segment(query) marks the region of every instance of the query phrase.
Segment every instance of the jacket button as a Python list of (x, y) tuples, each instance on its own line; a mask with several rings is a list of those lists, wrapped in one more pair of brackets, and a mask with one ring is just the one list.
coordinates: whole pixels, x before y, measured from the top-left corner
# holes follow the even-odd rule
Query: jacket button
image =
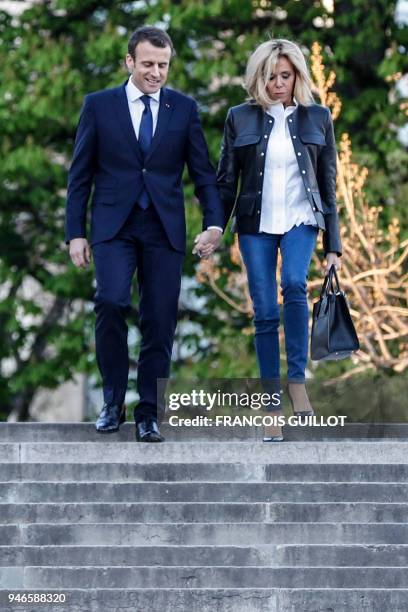
[(263, 152), (261, 152), (261, 156), (264, 156), (266, 154)]
[(259, 196), (262, 192), (260, 189), (258, 192)]
[(146, 168), (143, 168), (142, 171), (144, 173), (148, 172), (147, 171)]
[(261, 170), (260, 173), (259, 173), (261, 177), (263, 174), (263, 173)]
[(288, 121), (292, 123), (293, 122), (292, 119), (288, 119), (290, 120)]
[(266, 135), (265, 133), (264, 138), (267, 139), (268, 137), (267, 133)]
[(271, 118), (269, 121), (270, 125), (272, 122)]
[(314, 211), (317, 211), (317, 207), (315, 205), (313, 208)]
[(293, 139), (296, 139), (296, 135), (293, 135)]
[(297, 155), (300, 156), (301, 156), (301, 152), (298, 152)]
[(309, 192), (312, 190), (308, 187), (307, 190)]
[(258, 216), (260, 214), (260, 210), (258, 210), (257, 212)]
[(302, 174), (305, 174), (307, 172), (304, 170), (302, 170)]

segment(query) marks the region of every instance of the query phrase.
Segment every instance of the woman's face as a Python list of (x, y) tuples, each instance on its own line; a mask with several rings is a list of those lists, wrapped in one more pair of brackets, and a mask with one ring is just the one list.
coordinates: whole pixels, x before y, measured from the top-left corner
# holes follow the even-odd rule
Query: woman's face
[(293, 93), (296, 75), (292, 63), (285, 57), (279, 57), (274, 73), (270, 75), (266, 88), (270, 97), (274, 100), (278, 100), (284, 104), (284, 107), (293, 101)]

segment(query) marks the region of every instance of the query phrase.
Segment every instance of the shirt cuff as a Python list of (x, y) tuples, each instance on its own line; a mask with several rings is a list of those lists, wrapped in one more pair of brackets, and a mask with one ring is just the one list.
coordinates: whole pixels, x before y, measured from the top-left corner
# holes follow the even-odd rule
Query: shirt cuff
[(209, 230), (210, 229), (216, 229), (220, 231), (222, 233), (223, 233), (223, 229), (219, 226), (209, 226), (205, 229)]

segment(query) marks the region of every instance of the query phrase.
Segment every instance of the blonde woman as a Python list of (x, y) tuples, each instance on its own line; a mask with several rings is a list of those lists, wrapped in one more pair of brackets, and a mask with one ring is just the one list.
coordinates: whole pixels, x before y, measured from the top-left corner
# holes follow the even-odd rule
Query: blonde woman
[[(314, 102), (310, 77), (305, 59), (299, 47), (287, 39), (274, 39), (261, 44), (249, 58), (245, 78), (245, 86), (249, 96), (248, 101), (229, 110), (226, 120), (218, 172), (218, 183), (227, 218), (234, 214), (234, 228), (238, 232), (240, 249), (246, 267), (249, 287), (254, 309), (255, 345), (261, 379), (280, 382), (280, 359), (279, 338), (280, 310), (277, 299), (276, 264), (279, 249), (282, 258), (281, 287), (283, 298), (283, 316), (288, 376), (288, 393), (295, 415), (314, 415), (305, 387), (305, 371), (308, 353), (308, 328), (307, 279), (311, 259), (319, 229), (323, 231), (323, 241), (327, 272), (331, 265), (340, 268), (341, 247), (336, 206), (336, 152), (332, 118), (328, 109)], [(268, 429), (263, 441), (283, 441), (282, 428), (276, 425)]]

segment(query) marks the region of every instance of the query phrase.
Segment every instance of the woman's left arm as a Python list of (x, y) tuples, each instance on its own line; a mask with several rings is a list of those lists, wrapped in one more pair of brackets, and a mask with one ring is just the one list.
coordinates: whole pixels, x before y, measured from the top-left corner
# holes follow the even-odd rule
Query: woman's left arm
[(327, 115), (325, 127), (326, 139), (326, 145), (322, 150), (317, 160), (317, 180), (321, 197), (325, 204), (324, 219), (326, 228), (323, 234), (323, 244), (326, 261), (326, 273), (333, 263), (338, 270), (340, 267), (340, 257), (342, 253), (342, 249), (339, 228), (339, 224), (336, 201), (337, 154), (332, 117), (329, 109), (327, 108)]

